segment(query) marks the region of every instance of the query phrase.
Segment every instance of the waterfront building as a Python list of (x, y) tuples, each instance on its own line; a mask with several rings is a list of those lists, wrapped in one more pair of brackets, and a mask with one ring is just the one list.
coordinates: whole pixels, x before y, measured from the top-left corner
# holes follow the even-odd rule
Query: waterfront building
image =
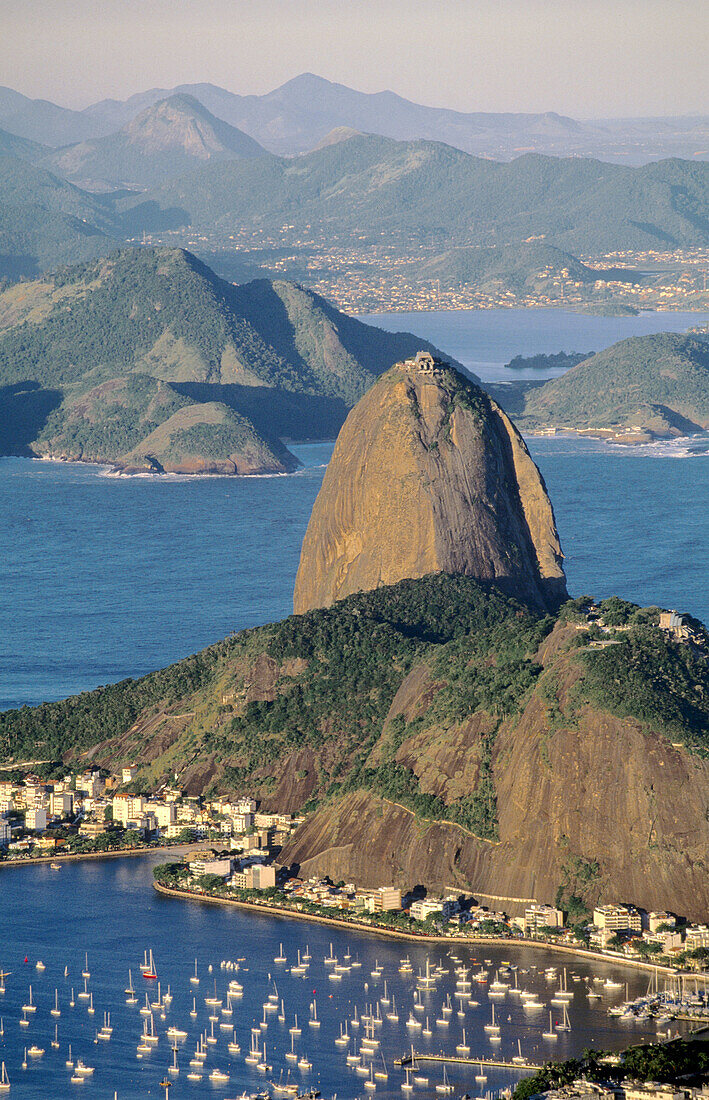
[(525, 909), (523, 925), (523, 930), (526, 935), (536, 935), (541, 930), (548, 927), (559, 928), (564, 927), (564, 915), (563, 911), (552, 906), (544, 904), (533, 903)]
[(413, 901), (409, 908), (409, 914), (411, 918), (419, 921), (423, 921), (435, 914), (440, 914), (442, 918), (442, 909), (443, 903), (441, 899), (426, 899)]
[(686, 950), (691, 950), (699, 948), (709, 948), (709, 926), (705, 925), (691, 925), (686, 928), (685, 945)]
[(642, 928), (642, 920), (640, 912), (634, 907), (628, 905), (606, 904), (595, 908), (593, 914), (593, 924), (597, 928), (612, 932), (623, 931), (635, 931), (640, 932)]

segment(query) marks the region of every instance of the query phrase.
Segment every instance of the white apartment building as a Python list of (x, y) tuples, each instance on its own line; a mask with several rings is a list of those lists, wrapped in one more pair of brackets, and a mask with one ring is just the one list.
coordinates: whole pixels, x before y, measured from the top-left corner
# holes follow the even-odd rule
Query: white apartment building
[(632, 906), (608, 904), (594, 908), (593, 921), (595, 927), (613, 932), (620, 931), (635, 931), (640, 932), (642, 928), (642, 921), (640, 912)]

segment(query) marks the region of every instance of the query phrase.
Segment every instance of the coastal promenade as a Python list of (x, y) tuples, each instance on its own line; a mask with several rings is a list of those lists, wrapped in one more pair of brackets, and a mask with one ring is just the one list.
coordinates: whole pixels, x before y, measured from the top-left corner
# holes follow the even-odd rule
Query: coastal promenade
[(353, 930), (380, 937), (411, 942), (477, 945), (497, 947), (502, 946), (539, 949), (581, 958), (630, 967), (642, 971), (677, 977), (680, 972), (642, 960), (606, 954), (597, 951), (535, 939), (498, 936), (438, 936), (377, 926), (361, 921), (347, 920), (305, 912), (292, 908), (268, 903), (220, 897), (210, 894), (169, 887), (154, 880), (153, 888), (161, 895), (178, 899), (235, 907), (266, 915), (306, 921), (341, 929)]
[(125, 857), (142, 856), (150, 854), (182, 855), (194, 848), (200, 848), (200, 841), (190, 844), (183, 844), (176, 846), (153, 846), (149, 845), (96, 852), (57, 854), (16, 859), (10, 859), (0, 860), (0, 870), (7, 868), (26, 867), (44, 864), (56, 864), (60, 865), (89, 860), (101, 860)]

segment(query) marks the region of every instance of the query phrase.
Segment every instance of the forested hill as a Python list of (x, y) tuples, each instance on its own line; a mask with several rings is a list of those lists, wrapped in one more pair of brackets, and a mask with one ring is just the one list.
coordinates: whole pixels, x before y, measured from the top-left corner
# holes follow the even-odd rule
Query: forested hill
[(47, 760), (117, 767), (140, 758), (139, 787), (150, 791), (177, 773), (177, 784), (188, 793), (248, 793), (266, 808), (313, 811), (282, 856), (306, 874), (320, 872), (373, 885), (388, 881), (525, 897), (556, 897), (565, 908), (623, 896), (649, 909), (673, 907), (700, 920), (709, 905), (709, 683), (705, 632), (694, 623), (698, 647), (673, 640), (657, 627), (658, 609), (642, 609), (615, 598), (603, 602), (590, 622), (583, 601), (566, 603), (555, 617), (542, 614), (474, 579), (440, 573), (350, 596), (332, 606), (239, 634), (162, 671), (55, 703), (0, 714), (0, 761)]
[[(508, 409), (523, 429), (533, 430), (553, 428), (603, 432), (635, 440), (674, 437), (709, 428), (709, 342), (697, 336), (669, 333), (660, 333), (624, 340), (584, 360), (558, 378), (526, 390), (521, 402), (515, 402), (514, 391)], [(496, 393), (505, 402), (504, 387), (498, 387)]]
[(530, 154), (505, 164), (477, 158), (443, 144), (425, 141), (399, 142), (371, 135), (358, 134), (294, 159), (271, 156), (206, 166), (146, 194), (120, 200), (127, 232), (191, 225), (212, 230), (253, 223), (274, 232), (287, 223), (299, 232), (336, 234), (340, 239), (379, 240), (382, 232), (398, 239), (430, 240), (443, 248), (452, 244), (517, 245), (531, 237), (572, 253), (599, 253), (617, 250), (709, 244), (709, 164), (672, 160), (633, 169), (580, 158), (561, 159)]
[(8, 152), (9, 143), (3, 142), (0, 151), (0, 275), (15, 279), (22, 277), (35, 277), (42, 272), (62, 265), (79, 263), (108, 253), (117, 247), (116, 236), (122, 236), (121, 230), (116, 228), (111, 203), (87, 193), (21, 157), (16, 147)]
[(409, 334), (388, 334), (341, 314), (320, 297), (291, 283), (261, 280), (238, 288), (226, 283), (192, 255), (182, 250), (129, 248), (98, 261), (61, 272), (43, 281), (13, 286), (0, 296), (0, 384), (8, 412), (0, 436), (1, 451), (113, 462), (121, 466), (223, 472), (292, 469), (295, 464), (279, 438), (333, 437), (349, 409), (381, 372), (426, 344)]

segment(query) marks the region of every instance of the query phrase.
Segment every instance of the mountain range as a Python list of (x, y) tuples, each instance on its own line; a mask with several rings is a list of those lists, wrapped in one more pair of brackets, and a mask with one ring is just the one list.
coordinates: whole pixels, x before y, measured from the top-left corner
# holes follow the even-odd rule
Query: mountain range
[(423, 345), (410, 333), (389, 334), (342, 314), (317, 295), (288, 282), (260, 280), (236, 287), (224, 282), (191, 254), (175, 249), (128, 249), (41, 281), (16, 284), (0, 295), (0, 397), (4, 411), (0, 431), (0, 452), (112, 463), (120, 468), (186, 472), (243, 473), (292, 471), (298, 464), (280, 439), (334, 436), (349, 409), (382, 371)]
[(193, 97), (182, 94), (173, 96), (145, 109), (116, 133), (101, 138), (91, 139), (58, 151), (42, 159), (41, 163), (60, 176), (95, 190), (101, 188), (109, 190), (115, 187), (146, 188), (187, 172), (196, 165), (242, 157), (255, 157), (265, 155), (265, 150), (246, 134), (215, 117)]
[(426, 241), (441, 245), (516, 245), (534, 238), (569, 252), (601, 253), (614, 250), (682, 247), (709, 243), (709, 164), (674, 160), (632, 169), (579, 158), (560, 159), (529, 154), (505, 164), (473, 157), (447, 145), (425, 141), (399, 142), (378, 136), (355, 135), (297, 158), (258, 157), (207, 165), (149, 192), (117, 201), (128, 233), (173, 229), (184, 225), (226, 234), (248, 224), (277, 236), (285, 222), (293, 235), (305, 240), (325, 234), (330, 240), (378, 243), (383, 237), (392, 243)]
[(138, 113), (175, 94), (191, 95), (218, 118), (243, 131), (273, 153), (291, 155), (311, 149), (333, 129), (344, 126), (401, 140), (425, 139), (445, 142), (470, 153), (506, 160), (530, 150), (560, 156), (583, 155), (634, 165), (669, 156), (708, 157), (709, 121), (708, 117), (616, 119), (578, 121), (551, 111), (537, 114), (462, 112), (413, 103), (389, 91), (368, 94), (305, 72), (265, 95), (238, 95), (209, 83), (184, 84), (171, 89), (153, 89), (132, 96), (123, 101), (107, 99), (79, 111), (69, 110), (45, 100), (33, 100), (9, 88), (0, 88), (0, 126), (14, 134), (55, 147), (106, 136), (126, 126)]

